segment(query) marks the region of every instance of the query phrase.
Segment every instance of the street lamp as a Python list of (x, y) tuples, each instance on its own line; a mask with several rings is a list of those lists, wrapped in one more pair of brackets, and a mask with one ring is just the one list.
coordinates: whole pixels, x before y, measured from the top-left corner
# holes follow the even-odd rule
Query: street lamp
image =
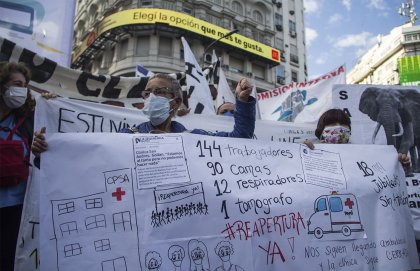
[(207, 52), (213, 45), (221, 40), (221, 39), (226, 38), (240, 31), (237, 29), (233, 29), (235, 30), (232, 30), (226, 34), (221, 36), (219, 39), (215, 40), (209, 45), (205, 48), (203, 55), (203, 63), (204, 65), (205, 57), (205, 56)]

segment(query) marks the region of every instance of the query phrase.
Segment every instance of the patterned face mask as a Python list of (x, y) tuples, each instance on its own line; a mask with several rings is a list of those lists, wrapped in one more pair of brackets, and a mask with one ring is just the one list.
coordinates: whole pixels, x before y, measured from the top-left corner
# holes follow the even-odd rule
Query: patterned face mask
[(325, 143), (332, 144), (344, 144), (348, 143), (351, 135), (351, 133), (350, 129), (339, 125), (337, 126), (333, 126), (324, 128), (324, 129), (321, 136), (321, 141)]

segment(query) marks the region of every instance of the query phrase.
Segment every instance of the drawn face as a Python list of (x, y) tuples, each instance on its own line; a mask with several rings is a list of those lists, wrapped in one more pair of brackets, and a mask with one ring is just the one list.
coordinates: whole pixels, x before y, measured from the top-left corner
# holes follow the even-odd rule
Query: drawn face
[(149, 270), (154, 270), (160, 267), (159, 261), (156, 259), (153, 258), (148, 262), (148, 266), (147, 266)]
[(183, 258), (182, 255), (181, 251), (175, 251), (171, 254), (171, 258), (170, 259), (176, 267), (180, 267), (182, 263)]
[(198, 247), (196, 248), (195, 249), (191, 251), (191, 257), (195, 264), (201, 264), (203, 259), (205, 255), (204, 251)]
[(229, 247), (225, 246), (224, 246), (219, 249), (218, 255), (221, 259), (221, 260), (225, 262), (230, 260), (231, 251)]

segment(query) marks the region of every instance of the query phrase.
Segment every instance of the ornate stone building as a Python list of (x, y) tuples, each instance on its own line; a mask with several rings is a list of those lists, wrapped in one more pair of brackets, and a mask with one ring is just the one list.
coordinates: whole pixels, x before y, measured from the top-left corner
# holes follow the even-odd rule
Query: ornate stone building
[[(181, 1), (159, 0), (78, 0), (76, 9), (72, 67), (95, 73), (123, 76), (134, 76), (136, 63), (154, 72), (174, 73), (184, 70), (184, 60), (181, 36), (186, 38), (198, 62), (204, 66), (210, 64), (212, 50), (215, 49), (227, 78), (233, 84), (242, 76), (254, 78), (259, 91), (271, 90), (276, 87), (295, 81), (303, 81), (307, 80), (303, 0), (249, 0), (245, 1), (233, 0), (185, 0)], [(209, 48), (211, 43), (234, 29), (239, 30), (229, 38), (222, 39)], [(160, 17), (167, 16), (165, 21)]]

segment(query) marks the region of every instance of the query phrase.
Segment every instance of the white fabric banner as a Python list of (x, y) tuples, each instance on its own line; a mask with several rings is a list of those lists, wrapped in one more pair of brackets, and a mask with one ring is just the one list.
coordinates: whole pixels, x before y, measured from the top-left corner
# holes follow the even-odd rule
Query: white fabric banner
[(40, 0), (36, 1), (20, 0), (4, 0), (0, 2), (0, 12), (1, 16), (0, 25), (0, 37), (8, 39), (27, 49), (40, 54), (66, 67), (70, 67), (71, 57), (71, 50), (75, 9), (75, 0), (58, 1), (52, 0)]
[[(84, 133), (99, 132), (114, 133), (123, 128), (146, 121), (146, 116), (139, 110), (124, 108), (77, 100), (60, 98), (49, 100), (38, 98), (37, 102), (35, 122), (35, 131), (45, 126), (48, 133), (70, 133), (75, 132)], [(39, 268), (39, 171), (34, 167), (34, 174), (28, 185), (22, 219), (19, 241), (16, 256), (16, 270), (31, 270)], [(303, 142), (305, 138), (314, 139), (314, 125), (266, 121), (257, 121), (254, 138), (260, 140), (269, 140), (279, 142)], [(198, 128), (211, 131), (229, 131), (233, 129), (233, 118), (221, 116), (207, 116), (190, 114), (183, 117), (175, 118), (189, 129)]]
[(208, 83), (204, 74), (194, 55), (189, 46), (187, 41), (182, 37), (182, 42), (184, 51), (186, 79), (187, 83), (188, 103), (189, 108), (191, 108), (191, 112), (196, 114), (211, 115), (215, 115), (215, 111), (212, 100)]
[(333, 84), (345, 84), (345, 70), (343, 65), (335, 70), (316, 79), (306, 82), (297, 83), (293, 82), (287, 86), (283, 86), (267, 92), (258, 93), (258, 100), (262, 119), (267, 120), (283, 121), (316, 123), (321, 115), (323, 113), (332, 107), (331, 94)]
[(404, 182), (404, 173), (392, 146), (338, 145), (320, 144), (313, 152), (303, 145), (205, 136), (189, 134), (153, 135), (101, 134), (66, 134), (56, 133), (47, 135), (49, 150), (42, 155), (40, 202), (41, 268), (45, 270), (286, 270), (410, 270), (417, 267), (418, 260)]
[[(408, 175), (414, 175), (408, 177), (406, 181), (409, 199), (409, 206), (412, 212), (417, 240), (420, 240), (420, 191), (419, 187), (420, 173), (420, 162), (419, 158), (420, 150), (420, 87), (412, 86), (368, 85), (335, 85), (333, 89), (333, 105), (344, 110), (351, 118), (352, 134), (350, 142), (357, 144), (372, 144), (374, 137), (374, 144), (394, 144), (401, 153), (410, 153), (411, 167), (408, 171)], [(384, 127), (390, 127), (391, 131), (385, 132)], [(398, 134), (402, 132), (400, 136), (393, 136)], [(390, 141), (387, 140), (387, 133)], [(397, 123), (401, 122), (401, 126)]]

